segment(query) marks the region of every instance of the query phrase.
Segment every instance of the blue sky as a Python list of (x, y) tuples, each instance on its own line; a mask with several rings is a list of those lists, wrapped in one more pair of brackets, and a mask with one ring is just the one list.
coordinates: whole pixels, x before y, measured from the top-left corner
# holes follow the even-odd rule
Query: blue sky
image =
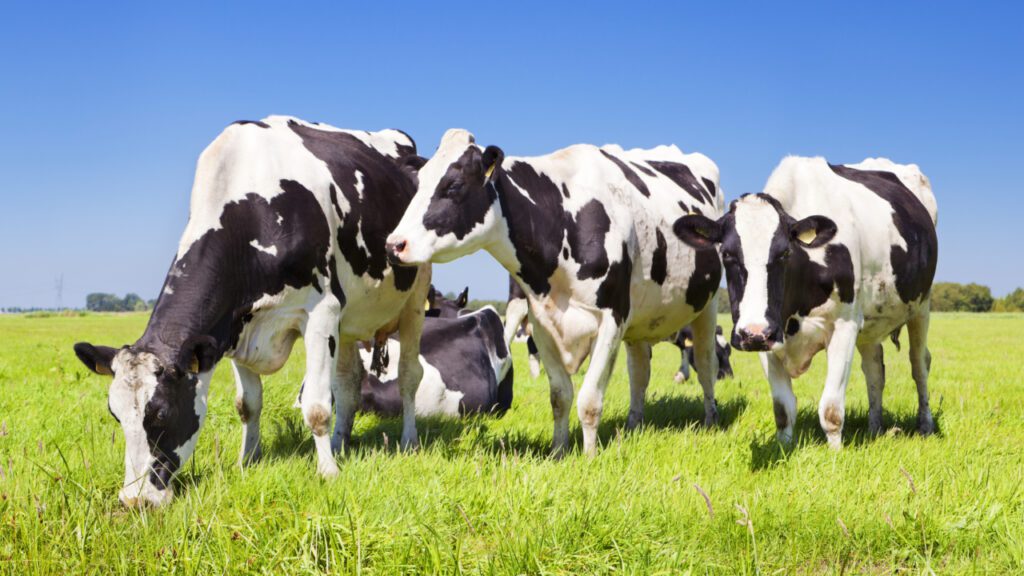
[[(544, 153), (577, 142), (618, 143), (627, 147), (674, 143), (686, 151), (703, 151), (718, 163), (727, 198), (759, 189), (777, 162), (787, 154), (822, 155), (836, 162), (855, 162), (871, 155), (918, 163), (931, 179), (939, 204), (939, 280), (985, 282), (999, 296), (1024, 283), (1021, 245), (1024, 150), (1024, 9), (1020, 3), (864, 2), (565, 3), (323, 3), (220, 3), (5, 4), (0, 22), (0, 108), (4, 111), (0, 133), (0, 306), (55, 306), (54, 278), (64, 274), (64, 305), (83, 306), (88, 291), (135, 292), (147, 298), (156, 296), (185, 223), (195, 161), (201, 149), (231, 121), (284, 113), (349, 128), (401, 128), (415, 137), (423, 154), (430, 155), (446, 127), (470, 128), (482, 144), (498, 144), (511, 155)], [(472, 296), (503, 298), (508, 276), (485, 253), (435, 268), (436, 285), (447, 291), (470, 285)]]

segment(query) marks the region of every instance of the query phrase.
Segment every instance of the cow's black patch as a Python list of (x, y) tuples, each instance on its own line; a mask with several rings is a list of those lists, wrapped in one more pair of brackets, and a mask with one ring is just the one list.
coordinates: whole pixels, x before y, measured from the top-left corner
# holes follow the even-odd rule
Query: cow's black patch
[(830, 244), (825, 249), (825, 266), (812, 262), (805, 249), (794, 242), (791, 256), (785, 270), (785, 293), (781, 313), (781, 318), (788, 318), (786, 332), (790, 336), (788, 322), (793, 321), (793, 316), (806, 317), (815, 308), (825, 303), (834, 292), (838, 292), (840, 300), (845, 303), (852, 303), (854, 298), (854, 272), (849, 250), (841, 244)]
[(648, 168), (637, 162), (629, 162), (638, 170), (644, 174), (650, 177), (655, 177), (656, 173), (652, 170)]
[[(395, 160), (367, 145), (353, 135), (343, 132), (320, 130), (289, 120), (289, 128), (302, 138), (303, 146), (327, 165), (334, 184), (331, 188), (331, 200), (338, 218), (336, 240), (338, 248), (356, 275), (382, 279), (390, 267), (385, 246), (386, 238), (396, 227), (415, 192), (414, 182)], [(395, 287), (406, 291), (413, 285), (417, 268), (411, 268), (394, 270)], [(415, 148), (398, 144), (400, 158), (415, 154)], [(342, 211), (337, 196), (339, 190), (348, 203), (347, 213)]]
[(656, 238), (656, 246), (652, 256), (651, 274), (651, 279), (661, 286), (667, 278), (667, 243), (660, 229), (655, 228)]
[(681, 163), (664, 161), (648, 161), (648, 164), (667, 177), (701, 203), (708, 202), (714, 204), (713, 198), (708, 193), (697, 181), (689, 167)]
[(582, 280), (600, 278), (608, 271), (609, 265), (608, 255), (604, 245), (606, 235), (610, 229), (611, 222), (602, 204), (597, 199), (592, 199), (580, 208), (574, 220), (567, 212), (565, 220), (566, 236), (572, 257), (580, 266), (577, 277)]
[(695, 248), (695, 266), (687, 287), (685, 299), (688, 305), (695, 310), (703, 310), (711, 297), (715, 294), (721, 281), (722, 267), (717, 250), (713, 247), (706, 248)]
[(798, 333), (800, 329), (800, 321), (794, 317), (790, 317), (787, 321), (785, 331), (786, 336), (792, 336)]
[(332, 335), (328, 335), (328, 344), (330, 355), (333, 359), (335, 357), (336, 343), (335, 337)]
[(861, 184), (889, 203), (893, 210), (892, 221), (907, 245), (906, 249), (897, 245), (891, 245), (890, 255), (897, 291), (902, 301), (906, 303), (918, 300), (929, 293), (933, 281), (937, 263), (937, 240), (936, 231), (930, 216), (922, 203), (893, 173), (882, 171), (860, 170), (845, 166), (828, 164), (833, 172), (842, 177)]
[(200, 423), (195, 407), (197, 376), (172, 367), (163, 371), (159, 376), (153, 395), (144, 408), (143, 427), (146, 433), (151, 453), (155, 458), (150, 475), (150, 482), (158, 488), (162, 489), (168, 486), (173, 475), (180, 465), (180, 459), (175, 450), (181, 447), (198, 432)]
[[(561, 248), (564, 234), (564, 212), (562, 204), (562, 194), (556, 184), (546, 175), (539, 173), (526, 162), (514, 162), (509, 169), (500, 171), (497, 175), (496, 184), (501, 210), (509, 229), (509, 234), (520, 268), (517, 274), (530, 288), (533, 293), (539, 295), (547, 294), (550, 290), (549, 278), (558, 267), (558, 255)], [(519, 189), (528, 191), (529, 197), (525, 196)]]
[(628, 182), (646, 197), (650, 197), (650, 191), (642, 179), (625, 163), (601, 148), (600, 153), (613, 162), (623, 173)]
[(702, 177), (702, 182), (704, 183), (705, 187), (710, 194), (711, 198), (708, 200), (712, 200), (716, 193), (716, 187), (713, 181), (707, 178)]
[(332, 293), (336, 298), (341, 306), (344, 307), (346, 303), (346, 298), (343, 290), (341, 287), (334, 255), (332, 255), (328, 260), (328, 268), (330, 276), (330, 286)]
[(561, 187), (562, 193), (565, 198), (568, 199), (570, 198), (570, 194), (567, 186), (564, 182)]
[(253, 125), (267, 129), (271, 127), (262, 121), (241, 120), (231, 123), (237, 125)]
[(610, 309), (617, 324), (621, 325), (628, 316), (630, 308), (630, 289), (632, 269), (632, 262), (628, 252), (628, 245), (623, 241), (622, 246), (621, 259), (610, 266), (607, 275), (598, 288), (596, 302), (598, 307), (604, 309)]

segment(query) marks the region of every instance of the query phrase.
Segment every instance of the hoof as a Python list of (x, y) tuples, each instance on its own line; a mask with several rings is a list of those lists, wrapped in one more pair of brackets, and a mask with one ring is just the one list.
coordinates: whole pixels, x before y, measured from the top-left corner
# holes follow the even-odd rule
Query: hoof
[(776, 437), (778, 442), (786, 446), (790, 446), (793, 441), (793, 428), (786, 428), (784, 429), (777, 429)]
[(643, 422), (643, 417), (642, 413), (638, 413), (631, 411), (628, 416), (626, 426), (626, 430), (630, 431), (640, 427)]
[(936, 430), (934, 422), (930, 414), (925, 417), (918, 417), (918, 430), (921, 435), (926, 436), (934, 434)]
[(243, 452), (240, 457), (239, 463), (242, 468), (256, 464), (262, 457), (262, 450), (259, 444), (255, 448), (247, 453)]
[(686, 379), (686, 378), (682, 372), (677, 372), (674, 376), (674, 382), (679, 383), (683, 383)]
[(339, 475), (340, 471), (336, 463), (332, 459), (328, 462), (318, 462), (317, 470), (321, 477), (328, 479), (336, 478)]
[(837, 452), (842, 450), (842, 438), (841, 433), (827, 433), (827, 439), (828, 445), (830, 449)]

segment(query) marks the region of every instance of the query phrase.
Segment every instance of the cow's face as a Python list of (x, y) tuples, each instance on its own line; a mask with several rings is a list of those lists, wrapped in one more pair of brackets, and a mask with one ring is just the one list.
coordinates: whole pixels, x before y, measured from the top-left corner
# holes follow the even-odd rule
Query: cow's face
[(438, 291), (432, 284), (427, 294), (426, 313), (426, 317), (445, 318), (456, 318), (460, 316), (468, 303), (468, 286), (455, 300), (450, 300)]
[(833, 238), (836, 232), (834, 221), (822, 216), (812, 216), (796, 221), (786, 213), (775, 199), (763, 194), (744, 196), (733, 202), (728, 213), (716, 222), (698, 214), (685, 216), (675, 222), (674, 231), (685, 242), (698, 248), (720, 243), (723, 264), (725, 268), (734, 324), (731, 340), (733, 346), (744, 351), (767, 351), (783, 343), (782, 312), (787, 266), (792, 251), (820, 247)]
[(125, 476), (119, 499), (125, 506), (153, 505), (158, 506), (168, 503), (173, 497), (171, 478), (193, 452), (200, 427), (205, 416), (208, 386), (212, 371), (212, 356), (208, 351), (209, 344), (203, 342), (190, 346), (192, 360), (185, 368), (176, 363), (166, 363), (152, 353), (136, 350), (128, 346), (118, 349), (81, 343), (75, 345), (76, 356), (95, 373), (114, 376), (109, 389), (108, 410), (121, 425), (125, 440)]
[(453, 130), (446, 132), (434, 156), (420, 169), (418, 190), (399, 224), (386, 241), (389, 258), (398, 265), (415, 265), (431, 262), (447, 262), (479, 250), (489, 242), (495, 231), (499, 212), (497, 208), (497, 192), (494, 185), (504, 154), (498, 147), (490, 146), (483, 150), (474, 144), (473, 136), (465, 130)]

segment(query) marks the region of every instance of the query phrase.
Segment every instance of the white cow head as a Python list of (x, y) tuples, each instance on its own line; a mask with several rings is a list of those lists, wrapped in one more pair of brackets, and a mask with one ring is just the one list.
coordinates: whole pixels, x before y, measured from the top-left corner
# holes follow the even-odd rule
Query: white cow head
[(173, 497), (171, 482), (174, 475), (192, 454), (206, 412), (207, 394), (215, 358), (212, 338), (200, 338), (186, 345), (179, 361), (170, 363), (163, 361), (155, 354), (128, 346), (119, 349), (82, 343), (76, 344), (74, 348), (77, 356), (88, 368), (98, 374), (113, 376), (108, 397), (108, 409), (121, 426), (125, 439), (125, 476), (119, 499), (125, 506), (153, 505), (158, 506), (168, 503)]
[(446, 131), (434, 156), (420, 169), (418, 190), (399, 224), (387, 239), (387, 250), (392, 262), (402, 265), (415, 265), (431, 262), (447, 262), (476, 251), (488, 244), (496, 230), (500, 212), (494, 181), (498, 174), (504, 154), (500, 148), (493, 146), (482, 149), (475, 144), (472, 134), (459, 128)]
[(717, 221), (698, 215), (682, 216), (674, 225), (674, 231), (679, 238), (694, 247), (721, 246), (721, 255), (726, 274), (734, 325), (731, 341), (733, 346), (743, 351), (767, 351), (783, 343), (783, 312), (787, 278), (787, 265), (793, 252), (821, 247), (830, 241), (836, 233), (836, 223), (823, 216), (811, 216), (798, 221), (789, 216), (775, 198), (764, 194), (745, 195), (731, 204), (729, 212)]

